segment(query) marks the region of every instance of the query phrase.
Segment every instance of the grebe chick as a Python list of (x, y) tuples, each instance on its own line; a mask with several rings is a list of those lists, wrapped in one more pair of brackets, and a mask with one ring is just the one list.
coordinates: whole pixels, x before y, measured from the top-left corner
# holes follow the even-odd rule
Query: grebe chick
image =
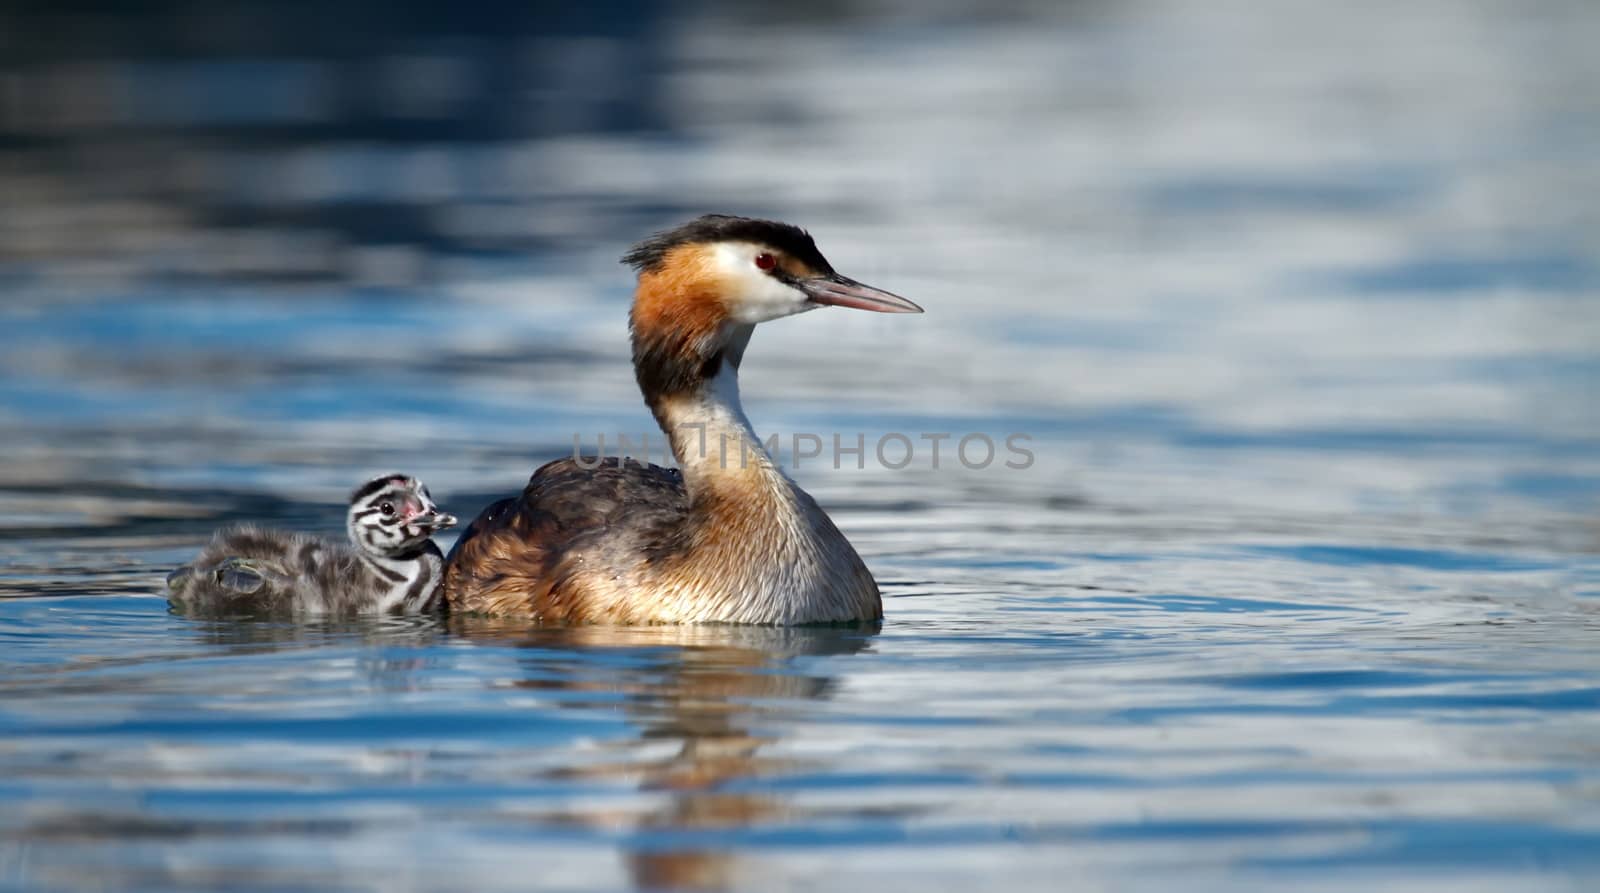
[(167, 577), (170, 603), (182, 612), (201, 614), (347, 615), (390, 612), (419, 613), (435, 608), (444, 556), (431, 537), (435, 532), (455, 525), (457, 518), (439, 511), (424, 484), (411, 476), (391, 474), (372, 478), (351, 494), (347, 516), (348, 545), (302, 534), (240, 526), (221, 529), (195, 560)]
[(892, 313), (922, 312), (908, 300), (838, 275), (802, 229), (777, 222), (711, 214), (635, 245), (622, 259), (639, 273), (630, 319), (635, 374), (646, 403), (668, 438), (680, 471), (613, 459), (605, 462), (558, 460), (536, 470), (522, 494), (487, 506), (456, 544), (445, 570), (445, 598), (451, 612), (528, 615), (543, 623), (726, 623), (785, 624), (872, 621), (882, 618), (880, 592), (866, 565), (816, 502), (785, 475), (757, 438), (739, 403), (737, 373), (755, 324), (829, 305)]

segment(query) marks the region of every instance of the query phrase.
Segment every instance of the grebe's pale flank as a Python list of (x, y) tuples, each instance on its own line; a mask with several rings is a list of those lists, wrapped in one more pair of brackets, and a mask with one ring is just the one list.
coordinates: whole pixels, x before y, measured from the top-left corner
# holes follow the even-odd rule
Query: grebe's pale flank
[(169, 601), (182, 612), (209, 615), (259, 614), (344, 615), (393, 612), (420, 613), (437, 607), (443, 556), (431, 535), (456, 523), (456, 517), (439, 511), (425, 486), (413, 477), (391, 474), (373, 478), (352, 492), (346, 517), (351, 546), (301, 534), (242, 526), (221, 530), (194, 561), (168, 575)]
[[(867, 621), (881, 618), (879, 587), (853, 548), (814, 500), (787, 477), (761, 446), (739, 403), (737, 373), (755, 324), (830, 305), (890, 313), (922, 312), (913, 302), (838, 275), (802, 229), (776, 222), (712, 214), (647, 239), (622, 258), (639, 273), (630, 319), (636, 377), (646, 402), (671, 443), (680, 471), (612, 459), (591, 468), (567, 458), (537, 469), (521, 495), (493, 503), (481, 513), (451, 551), (445, 573), (445, 594), (450, 611), (527, 615), (544, 622), (659, 623), (719, 622), (773, 624)], [(715, 445), (733, 445), (730, 459)]]

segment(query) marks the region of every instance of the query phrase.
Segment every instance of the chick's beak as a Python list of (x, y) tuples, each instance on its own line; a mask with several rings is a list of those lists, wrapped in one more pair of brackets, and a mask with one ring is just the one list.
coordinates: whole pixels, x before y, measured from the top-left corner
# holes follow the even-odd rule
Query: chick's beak
[(418, 526), (434, 530), (442, 530), (454, 526), (458, 520), (454, 515), (435, 511), (431, 511), (417, 517), (414, 522)]
[(837, 274), (802, 279), (798, 284), (812, 303), (887, 313), (920, 313), (924, 310), (915, 303), (892, 293), (867, 285)]

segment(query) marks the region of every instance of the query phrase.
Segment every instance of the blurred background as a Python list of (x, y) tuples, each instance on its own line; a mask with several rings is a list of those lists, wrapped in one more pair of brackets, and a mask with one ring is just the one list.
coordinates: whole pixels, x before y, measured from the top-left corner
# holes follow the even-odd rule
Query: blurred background
[[(826, 4), (803, 11), (781, 4), (332, 3), (10, 3), (0, 14), (0, 259), (7, 477), (224, 484), (260, 474), (277, 486), (326, 486), (414, 451), (453, 487), (521, 479), (500, 454), (466, 465), (483, 448), (561, 450), (576, 432), (649, 430), (628, 378), (623, 321), (631, 277), (614, 261), (635, 238), (708, 210), (771, 216), (809, 226), (839, 269), (919, 298), (932, 312), (914, 321), (826, 314), (763, 330), (746, 397), (768, 429), (955, 426), (966, 419), (1120, 453), (1146, 445), (1172, 460), (1233, 463), (1244, 449), (1287, 464), (1260, 500), (1318, 499), (1405, 511), (1594, 507), (1600, 269), (1595, 265), (1599, 61), (1587, 50), (1598, 29), (1590, 4), (1423, 3), (1404, 10), (1291, 4), (1264, 16), (1249, 3)], [(1478, 460), (1494, 466), (1456, 477), (1446, 469)]]
[[(1089, 886), (1238, 889), (1251, 881), (1585, 889), (1600, 870), (1600, 619), (1600, 6), (1592, 2), (825, 2), (8, 2), (0, 9), (0, 658), (10, 664), (0, 750), (0, 881), (35, 890), (116, 878), (124, 890), (230, 885), (449, 888), (478, 865), (477, 889), (508, 887), (526, 865), (576, 887), (873, 886), (887, 877), (968, 890), (1002, 870), (1013, 887), (1053, 888), (1067, 869)], [(968, 470), (921, 452), (906, 470), (806, 464), (795, 475), (833, 514), (884, 584), (889, 625), (866, 639), (520, 638), (504, 629), (213, 627), (166, 615), (160, 581), (222, 522), (252, 520), (339, 535), (343, 494), (369, 471), (418, 473), (448, 509), (468, 518), (574, 442), (653, 430), (632, 381), (625, 330), (632, 275), (616, 259), (642, 235), (708, 211), (773, 217), (806, 226), (839, 271), (919, 301), (920, 318), (824, 311), (762, 327), (741, 376), (746, 407), (762, 434), (968, 434), (1031, 436), (1032, 468)]]

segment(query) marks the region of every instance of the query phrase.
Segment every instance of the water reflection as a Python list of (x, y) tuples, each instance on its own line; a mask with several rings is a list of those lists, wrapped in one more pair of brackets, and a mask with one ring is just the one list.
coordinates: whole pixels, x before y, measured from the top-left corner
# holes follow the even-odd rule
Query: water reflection
[[(785, 797), (753, 791), (728, 792), (729, 783), (806, 769), (804, 759), (770, 754), (783, 746), (775, 725), (762, 725), (763, 715), (803, 713), (803, 702), (829, 698), (839, 680), (801, 664), (805, 658), (850, 656), (870, 650), (873, 631), (838, 628), (779, 629), (723, 626), (615, 628), (583, 627), (530, 631), (522, 624), (463, 616), (449, 621), (452, 634), (471, 642), (528, 650), (517, 662), (527, 675), (508, 684), (517, 688), (559, 693), (568, 707), (592, 707), (591, 695), (620, 699), (625, 713), (637, 727), (639, 744), (671, 743), (675, 749), (667, 755), (630, 757), (596, 766), (557, 770), (553, 778), (628, 778), (643, 791), (665, 794), (649, 811), (623, 816), (585, 812), (542, 817), (543, 821), (617, 830), (619, 821), (633, 838), (649, 846), (625, 846), (629, 874), (638, 889), (729, 889), (740, 880), (737, 856), (727, 848), (676, 844), (670, 841), (700, 832), (756, 827), (786, 818), (793, 810)], [(596, 676), (592, 662), (573, 657), (592, 653), (629, 655), (625, 670)], [(663, 843), (649, 832), (669, 832)]]
[[(732, 889), (751, 876), (737, 848), (718, 841), (722, 833), (852, 816), (851, 809), (823, 813), (769, 787), (772, 778), (838, 769), (796, 752), (784, 732), (837, 694), (843, 661), (872, 652), (876, 631), (844, 628), (782, 629), (725, 627), (573, 628), (535, 630), (491, 619), (370, 619), (330, 622), (207, 621), (147, 613), (135, 622), (165, 627), (168, 647), (135, 655), (111, 647), (99, 658), (31, 667), (7, 676), (0, 731), (26, 733), (0, 750), (11, 783), (32, 786), (38, 794), (0, 823), (0, 869), (67, 886), (107, 882), (123, 888), (202, 889), (211, 887), (336, 886), (350, 882), (346, 867), (312, 858), (290, 866), (233, 862), (238, 846), (287, 846), (295, 840), (467, 836), (465, 852), (438, 852), (423, 871), (432, 887), (469, 863), (497, 829), (608, 842), (631, 886), (641, 889)], [(105, 793), (81, 797), (73, 781), (92, 771)], [(534, 838), (524, 858), (544, 863), (549, 852)], [(352, 684), (365, 695), (353, 701), (338, 693)]]

